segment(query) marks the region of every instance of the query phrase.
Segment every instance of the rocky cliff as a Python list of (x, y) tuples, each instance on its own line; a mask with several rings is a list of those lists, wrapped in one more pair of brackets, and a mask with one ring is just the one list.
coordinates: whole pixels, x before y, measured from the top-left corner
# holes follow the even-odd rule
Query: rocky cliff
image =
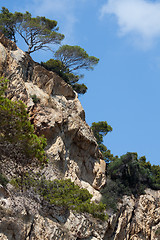
[[(85, 114), (76, 94), (69, 85), (54, 73), (48, 71), (32, 60), (32, 58), (21, 50), (13, 43), (0, 34), (0, 75), (9, 79), (9, 88), (7, 94), (11, 100), (22, 100), (27, 106), (30, 117), (30, 121), (34, 124), (37, 134), (44, 134), (47, 139), (47, 146), (46, 150), (49, 160), (48, 165), (41, 170), (47, 179), (52, 180), (56, 178), (69, 178), (82, 188), (86, 188), (89, 192), (93, 194), (93, 200), (99, 201), (101, 197), (99, 190), (106, 183), (105, 170), (105, 163), (101, 158), (96, 141), (91, 130), (85, 121)], [(147, 189), (146, 195), (142, 195), (137, 200), (133, 197), (126, 197), (120, 202), (118, 212), (114, 214), (110, 214), (108, 221), (104, 222), (94, 218), (88, 214), (83, 214), (67, 211), (59, 207), (51, 207), (47, 206), (42, 208), (41, 204), (24, 194), (16, 194), (12, 186), (9, 183), (6, 188), (0, 186), (0, 240), (25, 240), (59, 239), (83, 239), (87, 240), (106, 239), (113, 239), (118, 240), (127, 239), (160, 239), (160, 191), (155, 192)]]
[[(1, 75), (9, 79), (9, 86), (8, 97), (13, 100), (22, 100), (27, 105), (31, 122), (33, 123), (38, 134), (44, 134), (47, 139), (48, 144), (47, 151), (50, 161), (58, 166), (60, 171), (57, 171), (57, 174), (61, 173), (65, 177), (70, 178), (78, 184), (87, 186), (94, 191), (94, 189), (98, 189), (105, 184), (105, 162), (99, 159), (101, 156), (98, 150), (96, 141), (89, 127), (85, 121), (85, 114), (76, 94), (69, 85), (64, 82), (61, 78), (54, 73), (48, 71), (32, 60), (31, 57), (18, 48), (15, 44), (5, 38), (1, 34), (0, 41), (0, 71)], [(48, 167), (50, 168), (45, 169), (48, 178), (56, 178), (58, 177), (54, 171), (56, 169)], [(39, 103), (35, 104), (32, 96), (36, 96)]]

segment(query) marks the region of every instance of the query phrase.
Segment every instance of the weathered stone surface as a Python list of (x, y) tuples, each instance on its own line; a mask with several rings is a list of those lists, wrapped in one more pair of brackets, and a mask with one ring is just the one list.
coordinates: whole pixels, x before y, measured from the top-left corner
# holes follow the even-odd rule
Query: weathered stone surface
[(160, 191), (155, 191), (147, 189), (145, 195), (141, 195), (137, 200), (132, 195), (131, 197), (125, 196), (119, 205), (119, 209), (117, 213), (110, 216), (109, 220), (105, 222), (94, 218), (88, 214), (77, 213), (53, 206), (48, 208), (40, 205), (30, 197), (22, 194), (14, 196), (11, 188), (8, 184), (8, 190), (1, 187), (0, 194), (0, 239), (13, 240), (30, 240), (52, 239), (75, 240), (79, 239), (90, 240), (134, 240), (132, 239), (141, 240), (160, 240)]
[(133, 197), (125, 196), (122, 201), (119, 205), (119, 212), (115, 215), (110, 217), (109, 224), (108, 223), (109, 228), (107, 229), (106, 234), (104, 238), (105, 240), (109, 239), (120, 240), (159, 240), (160, 238), (160, 191), (155, 191), (147, 189), (145, 195), (141, 195), (137, 200)]
[[(0, 48), (1, 54), (0, 63), (3, 73), (2, 75), (10, 80), (9, 85), (8, 98), (15, 100), (22, 100), (27, 104), (32, 123), (33, 123), (38, 134), (44, 134), (48, 141), (47, 153), (48, 153), (50, 160), (49, 167), (45, 169), (48, 178), (52, 179), (56, 177), (52, 165), (59, 166), (59, 176), (70, 178), (82, 187), (81, 180), (91, 184), (92, 192), (99, 188), (105, 184), (105, 162), (99, 159), (101, 156), (98, 150), (97, 144), (92, 132), (87, 124), (86, 125), (84, 111), (78, 99), (77, 93), (72, 90), (71, 86), (64, 82), (59, 76), (52, 72), (48, 71), (32, 60), (30, 56), (18, 48), (11, 47), (13, 42), (7, 45), (7, 41), (2, 34), (0, 41)], [(36, 96), (37, 102), (35, 102), (33, 96)]]
[(7, 59), (7, 55), (5, 47), (0, 43), (0, 54), (1, 52), (0, 57), (0, 62), (3, 64)]
[(87, 214), (82, 214), (71, 212), (59, 207), (59, 208), (54, 206), (49, 208), (47, 206), (43, 207), (35, 201), (27, 196), (23, 196), (22, 194), (15, 196), (10, 191), (10, 195), (6, 199), (9, 205), (5, 205), (0, 201), (0, 234), (1, 239), (13, 240), (26, 240), (59, 239), (66, 240), (87, 239), (97, 239), (101, 240), (104, 235), (107, 223), (99, 220), (94, 219), (91, 215)]
[(8, 39), (4, 37), (4, 34), (0, 32), (0, 42), (1, 42), (3, 46), (9, 50), (16, 50), (17, 48), (16, 44)]

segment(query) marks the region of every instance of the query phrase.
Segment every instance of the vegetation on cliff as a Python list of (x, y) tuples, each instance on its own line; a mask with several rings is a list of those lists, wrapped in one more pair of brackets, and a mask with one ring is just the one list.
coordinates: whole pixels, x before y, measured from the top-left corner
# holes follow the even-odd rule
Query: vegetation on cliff
[(57, 27), (57, 23), (55, 20), (51, 20), (44, 17), (32, 17), (31, 13), (28, 12), (24, 13), (19, 12), (11, 13), (7, 8), (3, 7), (2, 8), (0, 15), (0, 29), (4, 34), (7, 37), (12, 40), (17, 41), (16, 34), (18, 34), (24, 41), (28, 48), (27, 51), (29, 54), (41, 49), (49, 48), (49, 44), (58, 44), (63, 40), (64, 36), (63, 34), (58, 33), (59, 28)]
[(99, 59), (93, 56), (89, 56), (87, 52), (82, 48), (78, 46), (63, 45), (54, 53), (55, 59), (51, 59), (46, 62), (41, 62), (41, 65), (45, 67), (48, 70), (56, 72), (59, 76), (63, 78), (66, 82), (72, 86), (72, 87), (77, 93), (82, 94), (86, 93), (87, 89), (86, 85), (84, 84), (79, 84), (78, 82), (82, 77), (83, 79), (84, 75), (79, 75), (78, 76), (77, 71), (85, 69), (86, 70), (93, 70), (95, 65), (99, 63)]
[[(29, 116), (27, 112), (25, 104), (21, 101), (12, 101), (6, 97), (5, 92), (6, 94), (8, 80), (4, 79), (5, 78), (0, 78), (0, 154), (0, 185), (1, 183), (4, 187), (9, 181), (3, 171), (4, 168), (7, 169), (6, 172), (13, 170), (15, 174), (23, 179), (25, 173), (30, 166), (34, 164), (43, 164), (47, 162), (46, 154), (44, 149), (46, 145), (46, 139), (42, 136), (38, 137), (34, 132), (34, 127), (29, 120)], [(10, 170), (10, 167), (8, 164), (12, 164), (13, 161), (13, 165)]]
[(105, 162), (108, 163), (111, 161), (112, 161), (118, 157), (116, 156), (115, 158), (109, 149), (107, 149), (107, 148), (103, 143), (103, 137), (107, 135), (108, 133), (112, 131), (112, 127), (105, 121), (100, 121), (98, 122), (93, 122), (91, 126), (91, 128), (96, 139), (99, 147), (100, 152), (101, 151), (103, 157), (103, 160), (107, 161)]
[[(15, 186), (21, 191), (30, 191), (34, 192), (34, 195), (38, 194), (41, 198), (43, 206), (44, 201), (51, 206), (55, 205), (60, 206), (66, 209), (70, 209), (74, 210), (78, 212), (86, 212), (91, 214), (95, 217), (99, 218), (103, 220), (107, 219), (107, 216), (104, 211), (106, 207), (103, 203), (97, 204), (91, 201), (92, 195), (86, 189), (82, 189), (69, 180), (56, 180), (52, 181), (48, 180), (40, 174), (34, 174), (33, 171), (27, 169), (26, 166), (33, 163), (36, 158), (39, 162), (44, 163), (46, 162), (46, 155), (44, 149), (46, 145), (46, 140), (43, 136), (39, 137), (34, 133), (34, 128), (29, 121), (29, 117), (26, 110), (26, 107), (22, 101), (12, 101), (5, 96), (5, 92), (7, 89), (7, 82), (9, 81), (1, 77), (0, 82), (0, 117), (1, 121), (0, 130), (0, 150), (2, 154), (0, 158), (0, 165), (3, 161), (3, 158), (7, 157), (11, 158), (12, 153), (10, 152), (13, 151), (14, 153), (11, 159), (16, 163), (15, 167), (16, 169), (15, 174), (18, 176), (9, 182)], [(4, 187), (9, 181), (1, 170), (0, 175), (0, 182)]]
[[(24, 13), (19, 12), (11, 13), (6, 7), (2, 7), (0, 15), (0, 30), (6, 37), (15, 42), (17, 42), (17, 35), (23, 39), (28, 48), (26, 52), (29, 54), (41, 49), (47, 49), (53, 51), (51, 48), (51, 44), (60, 44), (63, 39), (64, 39), (64, 35), (58, 32), (57, 22), (55, 20), (51, 20), (44, 17), (36, 16), (38, 17), (32, 17), (31, 13), (28, 12)], [(62, 45), (54, 54), (54, 59), (51, 59), (45, 62), (41, 62), (41, 65), (45, 67), (48, 70), (56, 72), (59, 76), (63, 78), (68, 84), (70, 84), (75, 91), (80, 94), (85, 94), (87, 90), (87, 86), (83, 83), (78, 83), (79, 80), (85, 76), (77, 71), (82, 69), (89, 70), (93, 70), (95, 65), (98, 65), (99, 59), (93, 56), (89, 56), (85, 50), (79, 46)]]
[[(160, 190), (160, 165), (151, 165), (144, 156), (139, 158), (137, 154), (129, 152), (120, 157), (114, 156), (111, 152), (103, 143), (103, 137), (113, 130), (112, 128), (105, 120), (97, 123), (94, 122), (91, 127), (94, 134), (97, 140), (98, 145), (103, 157), (107, 164), (106, 174), (107, 176), (107, 182), (102, 190), (103, 202), (109, 207), (116, 209), (116, 204), (123, 195), (129, 195), (133, 194), (136, 196), (143, 194), (145, 189), (149, 187), (155, 190)], [(34, 128), (31, 124), (24, 103), (20, 101), (12, 101), (5, 96), (5, 92), (7, 88), (7, 81), (0, 78), (0, 117), (1, 121), (0, 130), (0, 149), (1, 153), (0, 160), (2, 161), (3, 156), (8, 156), (15, 160), (15, 162), (24, 166), (28, 163), (32, 163), (35, 159), (45, 163), (46, 155), (44, 149), (46, 145), (46, 141), (44, 137), (38, 137), (34, 132)], [(23, 14), (19, 12), (10, 13), (9, 10), (3, 7), (0, 14), (0, 29), (6, 37), (16, 42), (16, 33), (18, 33), (24, 40), (28, 47), (27, 51), (29, 54), (40, 49), (48, 48), (48, 44), (53, 43), (59, 44), (64, 36), (58, 32), (57, 21), (47, 19), (44, 17), (39, 17), (33, 18), (29, 12)], [(42, 199), (52, 205), (59, 205), (73, 210), (91, 213), (93, 216), (105, 219), (104, 209), (105, 205), (101, 203), (99, 204), (91, 203), (91, 196), (87, 190), (82, 190), (69, 180), (61, 180), (49, 181), (43, 178), (36, 179), (26, 178), (26, 172), (23, 172), (23, 179), (15, 181), (23, 188), (31, 186), (42, 198)], [(51, 71), (55, 72), (67, 82), (76, 91), (80, 94), (86, 93), (87, 89), (86, 84), (79, 84), (78, 82), (82, 76), (77, 73), (78, 70), (92, 70), (94, 66), (98, 63), (99, 59), (88, 55), (85, 50), (78, 46), (62, 45), (54, 54), (55, 59), (51, 59), (46, 62), (41, 62), (42, 66)], [(8, 182), (6, 177), (0, 170), (0, 183), (5, 186)], [(38, 103), (39, 99), (34, 94), (32, 97), (34, 103)]]
[(112, 131), (111, 126), (107, 124), (107, 122), (102, 121), (97, 123), (92, 123), (91, 127), (96, 138), (100, 149), (102, 153), (103, 157), (107, 164), (106, 174), (107, 176), (107, 182), (105, 186), (101, 191), (103, 196), (103, 202), (109, 207), (116, 209), (117, 201), (124, 195), (129, 195), (133, 194), (137, 196), (144, 193), (145, 188), (151, 188), (155, 190), (160, 190), (160, 165), (154, 165), (152, 166), (150, 162), (147, 162), (145, 156), (138, 158), (138, 154), (129, 152), (124, 155), (120, 157), (111, 155), (111, 153), (103, 143), (103, 138), (108, 132)]
[(69, 72), (69, 68), (68, 70), (63, 63), (59, 60), (51, 59), (46, 62), (41, 62), (41, 65), (47, 69), (47, 70), (55, 72), (67, 83), (72, 86), (73, 89), (79, 94), (85, 94), (87, 90), (87, 86), (84, 84), (79, 84), (78, 82), (80, 79), (82, 77), (76, 74), (71, 73), (73, 72)]
[(93, 217), (98, 218), (102, 220), (107, 220), (108, 217), (106, 213), (105, 214), (106, 205), (101, 202), (99, 203), (91, 202), (92, 194), (89, 193), (87, 189), (82, 189), (77, 185), (76, 185), (69, 179), (64, 179), (60, 180), (56, 179), (52, 181), (45, 178), (45, 176), (41, 176), (40, 174), (26, 173), (24, 177), (23, 176), (23, 181), (19, 178), (12, 179), (11, 182), (18, 189), (23, 189), (23, 191), (27, 191), (32, 189), (34, 195), (36, 200), (36, 195), (40, 196), (42, 206), (46, 204), (51, 207), (56, 206), (62, 207), (63, 209), (68, 210), (72, 210), (78, 212), (89, 213), (93, 215)]
[[(46, 140), (43, 136), (39, 137), (34, 133), (34, 127), (29, 120), (29, 117), (26, 108), (25, 104), (21, 101), (12, 101), (5, 96), (5, 92), (7, 88), (7, 82), (9, 81), (1, 77), (0, 82), (0, 117), (1, 121), (0, 128), (0, 149), (2, 153), (7, 154), (7, 151), (5, 151), (5, 146), (9, 145), (10, 147), (15, 149), (14, 150), (15, 155), (17, 158), (24, 158), (21, 156), (25, 156), (29, 159), (33, 159), (35, 158), (42, 162), (46, 161), (46, 155), (44, 149), (46, 145)], [(19, 157), (16, 155), (20, 152)]]

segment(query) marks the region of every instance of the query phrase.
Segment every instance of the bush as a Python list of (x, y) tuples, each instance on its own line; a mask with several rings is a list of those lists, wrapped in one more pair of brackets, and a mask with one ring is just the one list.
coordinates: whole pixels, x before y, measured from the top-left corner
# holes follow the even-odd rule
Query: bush
[[(111, 178), (113, 180), (118, 180), (124, 185), (125, 189), (129, 189), (132, 194), (136, 195), (143, 194), (146, 186), (150, 186), (151, 178), (151, 176), (150, 171), (140, 164), (140, 162), (138, 158), (137, 157), (137, 153), (127, 153), (116, 160), (110, 163), (108, 167), (108, 174)], [(127, 194), (125, 190), (123, 194)]]
[(0, 117), (1, 121), (0, 128), (0, 147), (3, 152), (5, 151), (5, 146), (11, 144), (14, 149), (14, 150), (17, 154), (21, 153), (21, 155), (31, 159), (35, 158), (42, 162), (46, 162), (46, 155), (44, 149), (46, 145), (46, 140), (43, 136), (39, 137), (34, 133), (34, 128), (31, 124), (29, 120), (29, 117), (27, 113), (25, 104), (21, 101), (12, 101), (5, 96), (5, 91), (7, 88), (7, 82), (8, 81), (1, 77), (0, 82)]
[(36, 95), (36, 94), (32, 95), (31, 96), (31, 97), (34, 103), (36, 104), (40, 102), (40, 100)]
[(66, 209), (70, 209), (74, 210), (78, 212), (86, 212), (91, 214), (95, 217), (96, 217), (106, 221), (107, 217), (104, 212), (106, 206), (102, 203), (97, 204), (93, 202), (91, 202), (92, 195), (86, 189), (82, 189), (78, 186), (73, 183), (70, 179), (64, 180), (56, 180), (52, 181), (48, 180), (47, 181), (45, 177), (40, 177), (39, 175), (33, 176), (32, 174), (32, 177), (28, 174), (27, 173), (23, 179), (23, 182), (18, 178), (11, 181), (12, 184), (17, 187), (23, 187), (23, 190), (25, 190), (33, 188), (35, 192), (36, 193), (40, 195), (43, 201), (45, 201), (51, 205), (61, 206), (65, 208)]
[(101, 191), (102, 195), (102, 202), (106, 205), (108, 209), (112, 209), (115, 213), (117, 210), (117, 204), (120, 199), (122, 199), (123, 195), (130, 195), (132, 194), (131, 189), (127, 186), (126, 186), (118, 179), (113, 180), (109, 178), (107, 178), (107, 182), (105, 186)]
[(42, 66), (47, 69), (47, 70), (52, 71), (56, 73), (67, 83), (72, 86), (73, 89), (79, 94), (85, 94), (87, 90), (87, 88), (85, 84), (81, 84), (77, 83), (83, 76), (84, 75), (76, 75), (70, 72), (60, 60), (51, 59), (46, 62), (41, 62), (41, 66)]
[(6, 186), (9, 181), (7, 178), (4, 174), (0, 173), (0, 184), (4, 186)]
[(146, 162), (146, 158), (142, 156), (139, 160), (137, 153), (128, 153), (118, 158), (113, 161), (109, 163), (107, 170), (107, 182), (105, 186), (102, 190), (103, 200), (102, 198), (103, 203), (107, 204), (107, 206), (115, 210), (116, 210), (116, 206), (119, 199), (123, 197), (123, 195), (129, 195), (133, 194), (136, 197), (140, 195), (145, 193), (145, 188), (149, 187), (156, 190), (160, 189), (160, 166), (151, 165), (149, 162)]
[(154, 165), (152, 166), (151, 167), (151, 174), (152, 180), (151, 187), (156, 190), (160, 190), (160, 166), (158, 165)]
[(155, 234), (156, 236), (160, 236), (160, 227), (156, 230)]
[(51, 204), (55, 204), (56, 205), (66, 207), (64, 208), (75, 210), (79, 212), (87, 212), (91, 214), (95, 217), (97, 217), (104, 220), (106, 219), (106, 217), (104, 213), (105, 207), (105, 205), (101, 203), (99, 204), (91, 203), (91, 201), (92, 195), (86, 189), (82, 189), (78, 186), (73, 183), (70, 179), (64, 180), (57, 180), (51, 181), (44, 179), (43, 179), (39, 182), (38, 187), (38, 192), (43, 198)]

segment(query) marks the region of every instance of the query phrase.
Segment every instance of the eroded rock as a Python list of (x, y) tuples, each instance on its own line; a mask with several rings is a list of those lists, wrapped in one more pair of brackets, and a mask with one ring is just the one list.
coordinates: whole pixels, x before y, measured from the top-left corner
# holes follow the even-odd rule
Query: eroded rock
[(2, 67), (3, 76), (9, 79), (8, 97), (13, 100), (22, 100), (27, 104), (31, 122), (33, 123), (38, 134), (44, 134), (48, 142), (47, 152), (50, 159), (49, 167), (44, 170), (47, 172), (47, 177), (51, 179), (57, 177), (54, 170), (53, 172), (54, 165), (59, 166), (59, 176), (70, 178), (82, 187), (81, 181), (84, 181), (90, 184), (92, 188), (99, 189), (105, 184), (105, 162), (100, 159), (101, 155), (100, 155), (96, 141), (91, 130), (85, 121), (85, 116), (84, 111), (78, 99), (77, 93), (73, 91), (72, 87), (65, 82), (55, 73), (49, 71), (33, 61), (30, 56), (18, 48), (10, 41), (5, 39), (3, 35), (1, 35), (0, 42), (0, 49), (1, 53), (0, 64)]

